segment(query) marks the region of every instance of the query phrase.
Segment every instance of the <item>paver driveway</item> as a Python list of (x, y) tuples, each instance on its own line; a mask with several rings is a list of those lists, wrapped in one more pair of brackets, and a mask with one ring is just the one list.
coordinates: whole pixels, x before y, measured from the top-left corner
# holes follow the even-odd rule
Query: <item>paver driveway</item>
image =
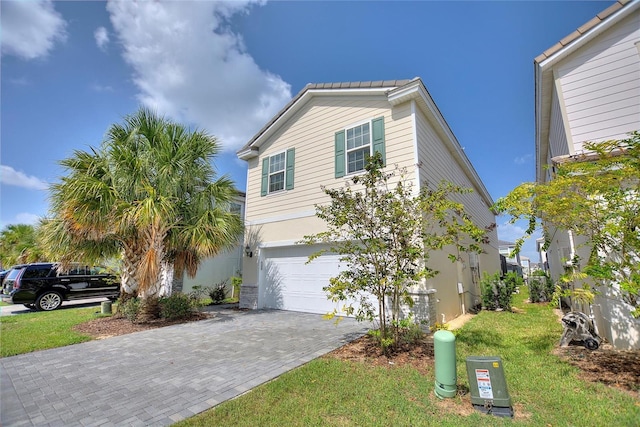
[(201, 412), (328, 352), (365, 333), (368, 326), (347, 318), (337, 326), (318, 315), (281, 311), (245, 311), (221, 310), (211, 319), (146, 331), (54, 349), (0, 359), (0, 387), (1, 391), (0, 422), (2, 426), (121, 426), (125, 425), (148, 426), (164, 426)]

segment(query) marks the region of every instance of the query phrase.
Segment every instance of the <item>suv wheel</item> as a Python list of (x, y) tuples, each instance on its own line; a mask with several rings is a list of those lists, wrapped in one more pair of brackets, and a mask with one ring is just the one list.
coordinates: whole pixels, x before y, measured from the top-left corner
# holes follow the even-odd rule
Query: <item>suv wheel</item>
[(36, 302), (36, 309), (40, 311), (49, 311), (57, 309), (62, 303), (62, 296), (57, 292), (52, 291), (48, 291), (39, 296)]

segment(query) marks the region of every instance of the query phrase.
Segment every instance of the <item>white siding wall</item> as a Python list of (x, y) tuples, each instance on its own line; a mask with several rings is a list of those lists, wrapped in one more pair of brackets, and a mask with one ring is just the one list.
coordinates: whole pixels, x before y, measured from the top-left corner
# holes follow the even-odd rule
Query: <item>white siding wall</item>
[(575, 152), (583, 150), (583, 142), (624, 138), (628, 132), (640, 129), (640, 57), (635, 43), (640, 41), (640, 13), (636, 12), (602, 34), (595, 40), (564, 59), (557, 68), (574, 145)]
[(551, 157), (570, 154), (561, 110), (559, 100), (554, 90), (553, 100), (551, 107), (551, 120), (549, 136), (550, 156)]

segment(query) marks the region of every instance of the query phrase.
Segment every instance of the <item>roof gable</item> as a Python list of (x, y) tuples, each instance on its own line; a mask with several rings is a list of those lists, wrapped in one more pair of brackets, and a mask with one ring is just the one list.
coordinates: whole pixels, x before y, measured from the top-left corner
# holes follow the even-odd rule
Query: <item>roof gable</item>
[(283, 123), (303, 106), (313, 96), (333, 95), (374, 94), (385, 94), (390, 90), (404, 86), (418, 79), (414, 79), (356, 82), (322, 83), (309, 83), (293, 98), (261, 129), (236, 154), (242, 159), (247, 159), (253, 157), (264, 140), (276, 130), (281, 123)]

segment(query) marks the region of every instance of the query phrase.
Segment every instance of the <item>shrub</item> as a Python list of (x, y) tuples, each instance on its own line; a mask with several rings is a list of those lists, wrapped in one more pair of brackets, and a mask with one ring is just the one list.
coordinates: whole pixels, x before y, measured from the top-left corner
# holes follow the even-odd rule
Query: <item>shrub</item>
[(393, 326), (398, 327), (399, 339), (400, 343), (412, 344), (418, 342), (424, 335), (419, 323), (416, 323), (412, 312), (408, 317), (398, 320), (396, 326), (396, 322), (392, 322)]
[(123, 315), (130, 321), (134, 323), (137, 319), (140, 308), (140, 300), (137, 298), (129, 298), (121, 304), (121, 308)]
[(506, 276), (504, 282), (500, 278), (500, 273), (496, 272), (494, 275), (490, 275), (486, 273), (481, 281), (481, 289), (483, 308), (490, 310), (495, 310), (499, 309), (510, 310), (514, 292), (518, 283), (522, 283), (522, 279), (514, 273), (511, 273)]
[(240, 293), (240, 289), (242, 282), (242, 277), (234, 276), (232, 277), (231, 278), (231, 284), (233, 288), (233, 293), (232, 297), (239, 298)]
[(204, 287), (199, 285), (195, 285), (194, 287), (193, 285), (191, 292), (188, 293), (188, 295), (191, 299), (195, 300), (199, 300), (204, 298), (207, 294), (207, 288)]
[(529, 288), (529, 298), (530, 302), (534, 303), (541, 302), (550, 302), (554, 299), (555, 285), (551, 279), (547, 275), (543, 274), (543, 275), (538, 274), (530, 277), (528, 286)]
[(184, 319), (190, 317), (194, 312), (194, 306), (190, 297), (187, 295), (181, 293), (177, 293), (167, 297), (160, 298), (160, 316), (165, 319), (171, 320)]
[(223, 302), (226, 297), (226, 280), (215, 285), (211, 288), (209, 288), (209, 294), (214, 304), (219, 304)]

